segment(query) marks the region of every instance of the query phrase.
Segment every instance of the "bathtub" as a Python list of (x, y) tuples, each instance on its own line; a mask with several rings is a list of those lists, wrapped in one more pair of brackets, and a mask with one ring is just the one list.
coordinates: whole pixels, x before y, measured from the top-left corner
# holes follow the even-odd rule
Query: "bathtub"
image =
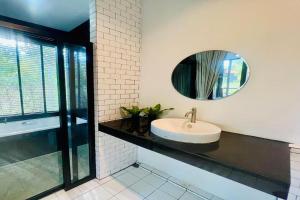
[[(11, 122), (4, 123), (0, 123), (0, 138), (10, 136), (19, 135), (28, 133), (41, 131), (46, 130), (59, 128), (60, 126), (60, 120), (58, 116), (53, 117), (41, 118), (36, 119), (26, 120)], [(87, 123), (87, 120), (81, 119), (82, 118), (77, 118), (77, 124), (83, 124)]]

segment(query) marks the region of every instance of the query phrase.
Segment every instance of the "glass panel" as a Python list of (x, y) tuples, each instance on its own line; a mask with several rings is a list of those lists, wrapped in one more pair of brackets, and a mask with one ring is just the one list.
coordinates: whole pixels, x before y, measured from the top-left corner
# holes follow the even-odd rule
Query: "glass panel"
[(70, 87), (69, 83), (70, 83), (69, 77), (70, 79), (69, 72), (69, 50), (65, 48), (63, 50), (64, 61), (65, 73), (65, 82), (67, 93), (66, 91), (67, 107), (68, 112), (70, 109), (70, 92), (68, 92), (68, 90)]
[(18, 42), (18, 52), (20, 61), (20, 65), (21, 77), (23, 97), (24, 109), (24, 113), (33, 113), (44, 112), (43, 89), (42, 79), (41, 60), (41, 56), (40, 45), (28, 42)]
[[(85, 52), (79, 52), (78, 64), (79, 66), (78, 68), (80, 72), (79, 75), (80, 81), (79, 94), (80, 92), (79, 98), (80, 96), (79, 103), (79, 108), (85, 109), (86, 112), (87, 110), (87, 70), (86, 64), (87, 60), (86, 61), (86, 56)], [(87, 117), (87, 112), (86, 115)]]
[[(2, 32), (0, 28), (0, 92), (1, 96), (0, 101), (0, 115), (10, 115), (8, 121), (0, 121), (0, 200), (23, 200), (31, 197), (63, 184), (62, 159), (61, 143), (59, 142), (60, 122), (59, 116), (47, 117), (40, 115), (42, 118), (26, 119), (22, 116), (21, 101), (19, 96), (23, 96), (25, 114), (40, 112), (44, 112), (44, 104), (42, 66), (41, 44), (26, 41), (16, 42), (13, 33)], [(49, 103), (49, 110), (58, 110), (57, 67), (56, 47), (44, 47), (44, 57), (45, 69), (44, 74), (46, 86), (46, 92)], [(10, 116), (16, 114), (21, 115), (17, 120), (11, 120)], [(20, 67), (20, 73), (18, 73), (18, 67)], [(23, 90), (23, 95), (19, 92)], [(20, 62), (18, 63), (18, 57)]]
[(62, 155), (61, 148), (59, 147), (58, 138), (59, 117), (49, 117), (30, 120), (24, 120), (4, 123), (0, 124), (0, 193), (1, 199), (8, 200), (22, 200), (46, 191), (63, 183), (62, 174)]
[(6, 34), (1, 33), (0, 38), (0, 81), (0, 97), (1, 95), (0, 102), (0, 116), (14, 115), (21, 114), (20, 89), (19, 91), (18, 72), (17, 60), (16, 49), (16, 43), (15, 39)]
[(69, 46), (64, 49), (65, 70), (66, 80), (66, 85), (68, 112), (68, 127), (69, 149), (71, 172), (71, 181), (74, 182), (90, 175), (89, 160), (89, 152), (88, 129), (88, 116), (87, 93), (86, 56), (86, 52), (85, 48), (80, 47), (76, 46)]
[(56, 59), (57, 51), (56, 47), (43, 46), (43, 60), (44, 66), (45, 86), (45, 93), (46, 97), (47, 112), (52, 112), (57, 111), (59, 110), (58, 97), (58, 89), (57, 70), (57, 64)]

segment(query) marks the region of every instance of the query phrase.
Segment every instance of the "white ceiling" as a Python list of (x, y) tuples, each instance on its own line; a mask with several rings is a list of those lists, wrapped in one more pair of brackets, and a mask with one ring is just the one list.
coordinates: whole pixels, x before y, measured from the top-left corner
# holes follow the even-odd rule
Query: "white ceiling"
[(76, 27), (82, 23), (89, 19), (89, 0), (0, 0), (0, 15), (17, 19), (49, 27), (65, 31), (69, 31)]

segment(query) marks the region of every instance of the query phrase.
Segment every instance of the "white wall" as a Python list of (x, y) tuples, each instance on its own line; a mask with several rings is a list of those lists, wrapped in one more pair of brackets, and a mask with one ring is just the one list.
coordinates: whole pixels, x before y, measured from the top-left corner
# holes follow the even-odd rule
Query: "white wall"
[[(300, 139), (300, 28), (299, 24), (300, 14), (299, 10), (300, 4), (299, 0), (176, 0), (143, 0), (142, 47), (142, 69), (140, 103), (144, 105), (154, 104), (158, 102), (165, 106), (176, 107), (175, 111), (171, 112), (172, 116), (182, 116), (193, 106), (198, 107), (199, 118), (208, 121), (218, 124), (224, 130), (261, 137), (297, 143)], [(186, 98), (177, 93), (171, 84), (171, 74), (176, 65), (183, 59), (191, 54), (210, 49), (221, 49), (236, 52), (243, 56), (249, 64), (251, 72), (248, 84), (239, 92), (235, 95), (218, 101), (197, 101)]]

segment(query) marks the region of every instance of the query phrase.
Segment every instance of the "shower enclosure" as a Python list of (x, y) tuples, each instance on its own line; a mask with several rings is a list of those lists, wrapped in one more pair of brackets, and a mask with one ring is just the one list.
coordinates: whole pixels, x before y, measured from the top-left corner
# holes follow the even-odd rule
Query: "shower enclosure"
[(95, 177), (94, 130), (92, 52), (91, 43), (79, 44), (42, 38), (24, 34), (4, 28), (0, 28), (0, 200), (21, 200), (31, 198), (38, 198), (42, 194), (64, 188), (69, 189), (94, 177)]

